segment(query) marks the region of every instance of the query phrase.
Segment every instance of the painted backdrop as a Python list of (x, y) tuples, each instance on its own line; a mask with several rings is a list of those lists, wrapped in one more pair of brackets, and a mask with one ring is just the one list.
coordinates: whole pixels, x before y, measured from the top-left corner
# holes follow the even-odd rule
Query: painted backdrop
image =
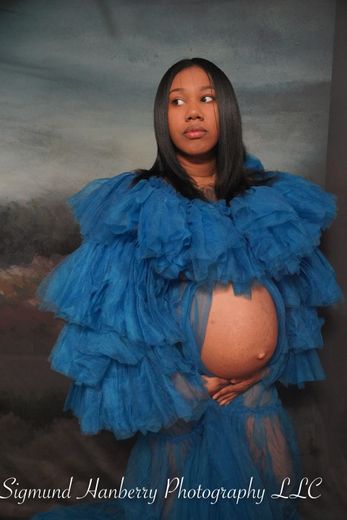
[[(83, 490), (90, 476), (100, 476), (106, 488), (114, 487), (123, 473), (132, 440), (117, 442), (106, 432), (94, 437), (81, 436), (76, 420), (61, 411), (69, 381), (50, 370), (47, 358), (62, 323), (36, 310), (35, 289), (41, 278), (59, 261), (79, 245), (79, 232), (65, 203), (66, 197), (96, 177), (109, 177), (126, 170), (150, 166), (154, 161), (156, 150), (152, 123), (154, 95), (160, 78), (170, 65), (184, 57), (205, 57), (220, 66), (231, 79), (238, 97), (243, 118), (245, 142), (249, 150), (260, 157), (266, 168), (283, 170), (303, 175), (325, 186), (330, 86), (332, 68), (335, 2), (327, 0), (235, 0), (231, 1), (179, 0), (130, 0), (30, 0), (0, 1), (0, 91), (1, 115), (0, 192), (0, 334), (0, 442), (4, 454), (0, 463), (0, 485), (8, 476), (16, 476), (20, 488), (65, 487), (71, 474)], [(307, 390), (283, 392), (283, 397), (295, 422), (307, 475), (326, 474), (329, 461), (324, 424), (309, 385)], [(342, 513), (339, 478), (330, 466), (327, 488), (319, 503), (303, 503), (303, 513), (307, 519), (323, 518), (334, 506), (337, 515)], [(52, 501), (30, 501), (11, 498), (1, 502), (2, 518), (25, 518), (52, 505)]]

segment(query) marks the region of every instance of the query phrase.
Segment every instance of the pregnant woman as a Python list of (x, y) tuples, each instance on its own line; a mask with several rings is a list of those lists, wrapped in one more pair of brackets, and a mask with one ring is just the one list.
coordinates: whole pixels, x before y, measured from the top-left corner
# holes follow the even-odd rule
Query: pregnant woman
[(126, 172), (111, 178), (94, 180), (69, 199), (83, 236), (83, 243), (42, 282), (38, 292), (44, 309), (53, 311), (67, 322), (51, 354), (52, 368), (74, 379), (65, 406), (78, 416), (83, 433), (92, 434), (107, 428), (120, 440), (138, 434), (122, 485), (124, 490), (137, 490), (135, 495), (59, 509), (37, 515), (34, 519), (210, 519), (298, 519), (296, 499), (301, 475), (299, 457), (293, 429), (278, 397), (275, 382), (299, 385), (325, 377), (315, 350), (322, 346), (321, 330), (322, 320), (316, 311), (319, 306), (333, 304), (342, 298), (333, 270), (318, 248), (321, 233), (335, 217), (335, 198), (310, 181), (291, 174), (265, 171), (259, 161), (244, 152), (238, 105), (230, 81), (215, 64), (200, 58), (182, 60), (168, 69), (160, 83), (155, 102), (155, 130), (159, 153), (152, 169)]

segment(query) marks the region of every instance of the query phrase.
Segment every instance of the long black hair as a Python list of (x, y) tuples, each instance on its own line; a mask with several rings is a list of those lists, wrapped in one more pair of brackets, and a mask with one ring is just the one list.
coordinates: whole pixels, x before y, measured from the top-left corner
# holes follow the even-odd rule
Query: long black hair
[(266, 183), (265, 177), (260, 175), (258, 170), (250, 169), (244, 167), (246, 152), (242, 137), (242, 127), (240, 111), (235, 93), (232, 85), (228, 78), (220, 68), (210, 61), (202, 58), (195, 57), (178, 61), (168, 69), (160, 81), (155, 98), (154, 107), (154, 127), (157, 146), (157, 156), (154, 163), (150, 169), (136, 169), (137, 176), (133, 179), (132, 186), (143, 179), (147, 179), (152, 176), (162, 177), (172, 184), (177, 191), (189, 199), (199, 198), (206, 201), (208, 200), (177, 160), (175, 147), (169, 135), (168, 118), (168, 107), (169, 91), (174, 78), (181, 70), (194, 66), (198, 66), (206, 72), (215, 90), (219, 117), (219, 138), (216, 147), (216, 170), (215, 192), (217, 199), (224, 199), (229, 203), (231, 199), (251, 186)]

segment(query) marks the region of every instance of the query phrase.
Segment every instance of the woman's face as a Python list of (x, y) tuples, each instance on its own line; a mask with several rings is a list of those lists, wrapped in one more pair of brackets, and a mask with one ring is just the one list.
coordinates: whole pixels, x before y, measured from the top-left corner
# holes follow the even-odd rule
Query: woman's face
[(207, 74), (204, 70), (196, 66), (192, 66), (181, 71), (176, 75), (169, 90), (168, 111), (168, 119), (169, 133), (172, 141), (177, 149), (177, 154), (186, 157), (207, 158), (214, 154), (214, 149), (218, 141), (219, 135), (219, 117), (217, 103), (215, 97), (216, 94)]

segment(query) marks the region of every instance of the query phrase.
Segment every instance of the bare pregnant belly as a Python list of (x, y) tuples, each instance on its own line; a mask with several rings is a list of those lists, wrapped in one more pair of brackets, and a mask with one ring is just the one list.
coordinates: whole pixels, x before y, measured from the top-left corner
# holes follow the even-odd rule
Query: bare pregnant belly
[(278, 330), (276, 309), (270, 294), (264, 286), (258, 284), (253, 287), (251, 300), (243, 295), (235, 296), (231, 285), (224, 286), (218, 285), (213, 292), (210, 310), (207, 323), (205, 336), (201, 351), (202, 362), (209, 371), (220, 377), (227, 378), (241, 378), (251, 375), (267, 364), (276, 347)]

